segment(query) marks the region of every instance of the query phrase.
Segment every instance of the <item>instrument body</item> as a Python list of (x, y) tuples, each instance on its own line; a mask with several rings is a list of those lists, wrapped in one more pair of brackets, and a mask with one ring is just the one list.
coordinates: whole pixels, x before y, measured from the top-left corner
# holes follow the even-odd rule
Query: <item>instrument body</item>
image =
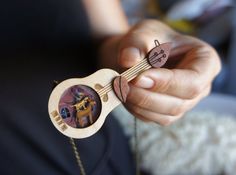
[(155, 44), (156, 45), (147, 55), (147, 56), (138, 63), (124, 72), (120, 74), (113, 70), (109, 69), (102, 69), (87, 77), (83, 78), (74, 78), (68, 79), (62, 82), (55, 87), (50, 96), (48, 106), (50, 118), (55, 127), (63, 134), (69, 137), (76, 138), (85, 138), (90, 136), (97, 132), (102, 126), (108, 114), (121, 103), (125, 103), (129, 90), (128, 82), (130, 81), (144, 71), (150, 68), (159, 68), (165, 64), (169, 55), (171, 47), (171, 43), (160, 44), (156, 39)]
[[(63, 134), (69, 137), (76, 138), (83, 138), (88, 137), (95, 133), (100, 129), (103, 124), (106, 117), (111, 111), (121, 103), (119, 99), (115, 95), (114, 91), (110, 91), (102, 96), (98, 93), (100, 89), (99, 87), (103, 87), (111, 82), (117, 76), (119, 76), (119, 74), (113, 70), (109, 69), (102, 69), (87, 77), (83, 78), (74, 78), (68, 79), (62, 82), (55, 87), (50, 96), (49, 100), (48, 107), (50, 118), (55, 127)], [(78, 105), (83, 102), (84, 98), (82, 97), (73, 103), (71, 101), (71, 97), (65, 97), (63, 100), (63, 94), (67, 91), (73, 90), (73, 86), (76, 91), (80, 90), (84, 92), (77, 92), (80, 93), (86, 93), (86, 89), (88, 86), (87, 92), (84, 96), (88, 98), (96, 98), (91, 101), (95, 101), (96, 108), (93, 106), (90, 112), (92, 112), (92, 115), (99, 115), (97, 116), (92, 116), (97, 120), (90, 123), (87, 122), (86, 126), (82, 126), (77, 122), (77, 126), (72, 124), (74, 119), (78, 110), (74, 105)], [(73, 110), (67, 110), (71, 113), (69, 117), (65, 117), (62, 113), (62, 109), (59, 105), (65, 102), (65, 107), (74, 108)], [(81, 107), (81, 112), (82, 112), (89, 108), (89, 104), (85, 107)], [(69, 95), (73, 96), (73, 94), (69, 94)], [(80, 88), (82, 85), (82, 89)], [(86, 118), (86, 116), (83, 117)], [(87, 102), (88, 103), (92, 102)]]

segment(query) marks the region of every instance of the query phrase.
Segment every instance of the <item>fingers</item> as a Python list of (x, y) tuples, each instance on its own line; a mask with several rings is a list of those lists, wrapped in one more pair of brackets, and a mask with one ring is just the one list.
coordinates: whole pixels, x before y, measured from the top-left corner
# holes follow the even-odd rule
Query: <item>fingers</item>
[[(192, 48), (188, 51), (186, 52), (185, 56), (181, 61), (181, 62), (177, 67), (181, 69), (188, 69), (192, 70), (196, 72), (200, 75), (209, 79), (209, 81), (213, 81), (212, 80), (219, 72), (221, 68), (220, 58), (219, 57), (215, 50), (210, 46), (207, 44), (202, 42), (197, 39), (191, 39), (193, 40), (193, 44)], [(186, 40), (192, 37), (184, 37)]]
[[(160, 43), (174, 41), (170, 39), (174, 34), (178, 35), (174, 31), (165, 25), (155, 20), (147, 20), (144, 22), (142, 22), (134, 26), (123, 38), (120, 42), (119, 49), (118, 64), (123, 68), (128, 68), (132, 66), (138, 62), (145, 57), (149, 50), (156, 46), (155, 45), (154, 40), (158, 39)], [(165, 32), (164, 36), (162, 33), (165, 31)]]
[(164, 94), (153, 92), (149, 91), (145, 89), (134, 87), (136, 86), (131, 86), (130, 89), (130, 91), (127, 98), (127, 102), (136, 106), (140, 108), (145, 108), (143, 109), (149, 110), (153, 112), (168, 115), (177, 115), (186, 110), (182, 108), (187, 108), (187, 105), (185, 100), (175, 97)]
[(169, 125), (178, 119), (183, 115), (181, 114), (180, 114), (177, 116), (165, 115), (157, 113), (141, 108), (134, 105), (128, 105), (127, 107), (130, 112), (131, 112), (137, 117), (145, 122), (149, 122), (151, 121), (159, 124), (163, 126), (167, 126)]
[[(210, 91), (211, 87), (210, 86), (205, 89), (204, 89), (202, 93), (194, 99), (192, 100), (181, 100), (183, 101), (182, 106), (173, 106), (174, 103), (178, 104), (178, 102), (173, 99), (172, 99), (171, 103), (168, 104), (166, 100), (170, 101), (169, 97), (162, 94), (162, 97), (160, 102), (154, 101), (151, 99), (143, 96), (143, 99), (147, 98), (142, 103), (142, 95), (139, 95), (139, 101), (134, 99), (130, 95), (128, 103), (126, 103), (126, 106), (130, 112), (134, 114), (135, 116), (144, 121), (150, 121), (155, 122), (161, 125), (165, 126), (169, 125), (177, 120), (182, 117), (185, 112), (189, 110), (199, 102), (199, 100), (208, 95)], [(139, 94), (142, 94), (142, 89), (139, 88), (133, 87), (136, 88), (136, 93), (140, 90)], [(167, 110), (168, 108), (171, 109), (176, 108), (172, 112)], [(165, 109), (163, 109), (162, 103), (164, 103)], [(154, 94), (150, 94), (151, 97)], [(147, 99), (148, 103), (145, 102)], [(166, 105), (168, 106), (170, 107), (166, 107)]]
[[(202, 93), (203, 89), (210, 85), (212, 81), (219, 71), (220, 67), (219, 57), (211, 47), (206, 45), (199, 42), (197, 46), (189, 50), (185, 50), (186, 54), (179, 64), (175, 69), (162, 69), (164, 68), (156, 69), (151, 69), (144, 72), (136, 78), (133, 82), (136, 86), (149, 89), (156, 92), (163, 93), (177, 97), (187, 99), (192, 99)], [(195, 44), (199, 41), (197, 40)]]
[(158, 68), (160, 69), (151, 69), (144, 72), (138, 77), (133, 81), (134, 85), (141, 88), (146, 88), (159, 93), (162, 93), (180, 98), (187, 99), (191, 99), (195, 97), (201, 93), (204, 88), (208, 85), (208, 81), (202, 81), (200, 77), (199, 78), (199, 74), (194, 71), (186, 69), (181, 70), (179, 69), (175, 69), (169, 70), (171, 69)]
[(132, 46), (128, 46), (128, 47), (122, 49), (120, 57), (118, 58), (118, 62), (121, 67), (123, 68), (127, 68), (131, 67), (137, 63), (142, 59), (141, 56), (140, 49), (139, 49), (136, 47)]
[(120, 41), (118, 61), (119, 65), (124, 68), (129, 68), (144, 58), (148, 51), (155, 47), (154, 40), (158, 39), (160, 43), (172, 42), (172, 48), (168, 62), (173, 69), (167, 69), (163, 68), (155, 69), (155, 68), (144, 71), (137, 77), (132, 82), (128, 96), (126, 105), (131, 112), (143, 120), (145, 120), (157, 122), (163, 125), (167, 125), (181, 117), (184, 113), (190, 109), (209, 93), (212, 81), (220, 70), (220, 63), (219, 58), (215, 50), (207, 44), (195, 38), (179, 34), (176, 33), (166, 26), (160, 23), (152, 21), (147, 21), (143, 23), (140, 23), (131, 29), (124, 38)]
[(136, 64), (145, 57), (146, 53), (152, 48), (155, 46), (153, 37), (149, 36), (147, 35), (149, 34), (144, 34), (130, 33), (130, 34), (123, 38), (120, 45), (120, 54), (118, 57), (118, 64), (123, 68), (127, 68), (131, 67)]

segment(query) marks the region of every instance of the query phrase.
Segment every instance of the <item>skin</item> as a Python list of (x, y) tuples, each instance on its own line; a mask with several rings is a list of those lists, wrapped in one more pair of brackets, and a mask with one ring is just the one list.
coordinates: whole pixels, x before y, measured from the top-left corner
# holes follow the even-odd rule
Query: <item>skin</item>
[[(183, 114), (192, 108), (203, 98), (208, 95), (211, 89), (212, 81), (219, 72), (221, 68), (220, 60), (215, 50), (208, 44), (196, 38), (180, 34), (174, 31), (166, 25), (159, 21), (155, 20), (145, 20), (131, 27), (128, 25), (127, 20), (122, 9), (119, 1), (115, 0), (111, 1), (101, 0), (84, 0), (84, 3), (94, 35), (97, 39), (105, 38), (102, 43), (100, 49), (101, 67), (107, 67), (118, 70), (129, 68), (144, 58), (148, 51), (154, 47), (154, 39), (158, 39), (160, 43), (171, 42), (172, 46), (171, 54), (169, 58), (167, 67), (163, 68), (153, 68), (146, 71), (141, 74), (130, 83), (130, 91), (125, 105), (129, 111), (137, 117), (145, 121), (152, 121), (164, 126), (168, 125), (181, 118)], [(103, 8), (105, 7), (113, 7), (111, 8)]]

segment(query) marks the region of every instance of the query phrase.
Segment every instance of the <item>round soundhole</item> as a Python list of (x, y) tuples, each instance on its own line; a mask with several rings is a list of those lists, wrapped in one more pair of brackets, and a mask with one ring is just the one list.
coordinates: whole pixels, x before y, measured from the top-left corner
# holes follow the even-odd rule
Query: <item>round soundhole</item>
[(59, 102), (59, 111), (61, 116), (65, 123), (74, 128), (85, 128), (95, 123), (99, 116), (101, 112), (101, 101), (99, 96), (95, 90), (88, 86), (84, 85), (76, 85), (67, 89), (62, 95)]

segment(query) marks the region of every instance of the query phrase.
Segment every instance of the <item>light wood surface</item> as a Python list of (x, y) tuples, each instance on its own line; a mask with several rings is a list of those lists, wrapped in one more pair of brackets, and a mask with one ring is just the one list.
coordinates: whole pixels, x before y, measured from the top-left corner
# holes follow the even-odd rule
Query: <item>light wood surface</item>
[[(125, 102), (129, 89), (128, 82), (144, 71), (152, 67), (157, 68), (163, 66), (166, 62), (168, 58), (170, 51), (171, 47), (171, 43), (167, 43), (161, 44), (155, 39), (156, 48), (155, 46), (147, 55), (147, 57), (142, 60), (137, 64), (132, 67), (121, 74), (119, 74), (113, 70), (109, 69), (102, 69), (87, 77), (83, 78), (74, 78), (68, 79), (64, 81), (57, 85), (51, 94), (48, 106), (50, 118), (55, 127), (63, 134), (69, 137), (76, 138), (85, 138), (90, 136), (97, 132), (102, 126), (108, 114), (116, 107), (121, 103), (121, 101)], [(101, 112), (96, 121), (92, 124), (92, 118), (90, 112), (90, 125), (86, 127), (78, 128), (69, 126), (62, 118), (59, 111), (59, 106), (60, 100), (64, 93), (70, 88), (77, 85), (85, 85), (91, 88), (96, 92), (100, 99), (101, 103)], [(77, 114), (80, 109), (81, 105), (76, 102), (74, 106), (78, 107)], [(85, 112), (85, 105), (83, 110), (81, 111)], [(113, 84), (113, 80), (118, 80), (116, 81)], [(83, 118), (79, 115), (79, 119)], [(83, 121), (79, 121), (83, 125)], [(113, 88), (115, 91), (114, 93)], [(120, 100), (117, 97), (118, 96)]]
[[(101, 85), (101, 86), (105, 86), (111, 83), (114, 78), (119, 75), (118, 73), (110, 69), (102, 69), (87, 77), (83, 78), (74, 78), (68, 79), (62, 82), (58, 85), (55, 88), (51, 94), (49, 100), (48, 107), (50, 118), (55, 127), (63, 134), (69, 137), (76, 138), (85, 138), (90, 136), (98, 131), (102, 126), (108, 114), (116, 107), (121, 103), (114, 93), (115, 92), (111, 91), (107, 92), (108, 99), (107, 100), (103, 100), (103, 96), (100, 96), (101, 93), (98, 92), (102, 90), (96, 90), (95, 87)], [(60, 99), (62, 95), (66, 90), (75, 85), (86, 85), (92, 88), (96, 91), (97, 91), (100, 97), (102, 105), (101, 113), (99, 117), (96, 122), (89, 126), (85, 128), (74, 128), (64, 123), (59, 113), (59, 106), (58, 106)]]

